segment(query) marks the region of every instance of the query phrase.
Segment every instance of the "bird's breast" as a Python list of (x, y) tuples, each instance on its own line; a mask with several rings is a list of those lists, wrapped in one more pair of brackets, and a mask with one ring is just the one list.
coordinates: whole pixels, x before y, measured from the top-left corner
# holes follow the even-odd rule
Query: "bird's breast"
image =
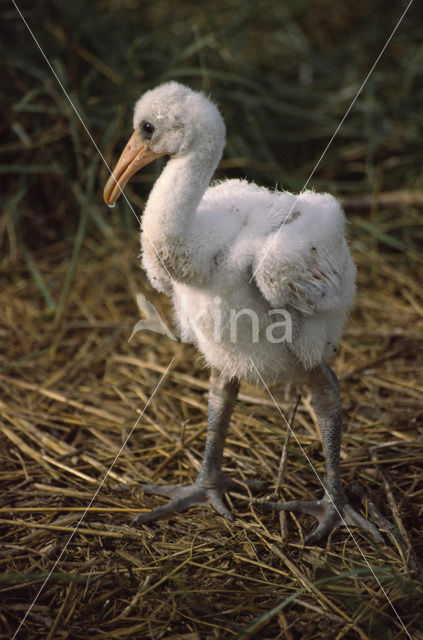
[(226, 375), (247, 379), (257, 382), (261, 376), (268, 381), (274, 381), (289, 370), (291, 379), (296, 369), (300, 369), (291, 348), (293, 337), (297, 330), (296, 322), (287, 309), (272, 309), (256, 289), (247, 283), (236, 282), (230, 291), (200, 289), (184, 285), (175, 285), (173, 298), (175, 317), (182, 341), (195, 344), (205, 357), (208, 365), (218, 369)]

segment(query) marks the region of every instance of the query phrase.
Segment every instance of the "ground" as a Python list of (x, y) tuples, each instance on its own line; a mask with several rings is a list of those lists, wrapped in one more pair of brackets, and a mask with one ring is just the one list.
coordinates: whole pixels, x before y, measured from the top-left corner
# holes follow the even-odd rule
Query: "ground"
[[(422, 3), (303, 0), (250, 0), (143, 0), (84, 0), (2, 3), (1, 143), (0, 260), (0, 639), (39, 640), (194, 640), (255, 638), (259, 640), (423, 640), (422, 521), (423, 342), (422, 177)], [(127, 343), (139, 315), (135, 296), (141, 291), (171, 323), (168, 300), (152, 292), (139, 266), (137, 221), (160, 168), (160, 161), (135, 177), (125, 190), (133, 210), (123, 200), (110, 212), (102, 203), (101, 192), (109, 175), (103, 160), (113, 165), (130, 134), (133, 104), (143, 91), (171, 78), (206, 92), (218, 103), (227, 124), (227, 145), (216, 178), (247, 178), (263, 185), (298, 191), (305, 186), (344, 197), (353, 256), (358, 266), (358, 298), (333, 365), (340, 379), (345, 421), (342, 445), (342, 480), (353, 505), (374, 521), (380, 513), (387, 521), (383, 546), (358, 531), (337, 530), (325, 548), (303, 547), (304, 536), (315, 524), (307, 517), (267, 515), (243, 496), (230, 496), (234, 524), (203, 508), (135, 530), (128, 526), (135, 513), (160, 503), (159, 497), (140, 495), (133, 485), (119, 492), (121, 482), (191, 482), (202, 460), (207, 414), (208, 371), (196, 350), (144, 330)], [(223, 462), (230, 477), (266, 480), (275, 490), (286, 431), (283, 416), (291, 416), (297, 390), (272, 389), (278, 408), (264, 389), (244, 385), (234, 413)], [(293, 436), (280, 489), (284, 499), (320, 497), (322, 489)], [(305, 387), (292, 428), (316, 471), (324, 473), (322, 450), (308, 392)]]
[[(286, 523), (252, 506), (247, 496), (229, 497), (236, 519), (233, 525), (204, 507), (136, 530), (128, 526), (135, 513), (158, 504), (162, 498), (142, 495), (135, 485), (119, 490), (120, 482), (192, 482), (200, 469), (207, 414), (208, 371), (195, 349), (149, 332), (138, 332), (128, 345), (133, 326), (139, 318), (135, 297), (139, 290), (160, 309), (163, 318), (172, 322), (168, 300), (152, 292), (137, 262), (137, 236), (131, 241), (113, 239), (106, 248), (85, 242), (65, 305), (50, 314), (27, 262), (12, 252), (0, 298), (5, 356), (0, 371), (1, 455), (0, 638), (11, 638), (25, 617), (16, 638), (139, 638), (197, 640), (212, 638), (303, 638), (423, 638), (420, 604), (422, 600), (422, 478), (423, 388), (421, 356), (423, 313), (421, 260), (404, 263), (404, 257), (353, 241), (352, 250), (359, 267), (357, 302), (333, 365), (340, 379), (345, 417), (342, 451), (342, 477), (348, 496), (360, 506), (358, 483), (363, 492), (362, 512), (372, 518), (372, 504), (395, 527), (381, 546), (358, 531), (337, 530), (325, 548), (302, 547), (305, 533), (314, 525), (307, 517), (287, 517)], [(279, 411), (265, 390), (244, 384), (234, 414), (225, 452), (224, 469), (234, 478), (267, 480), (274, 490), (286, 429)], [(281, 494), (285, 498), (313, 498), (322, 492), (295, 439), (291, 437)], [(323, 473), (322, 449), (307, 388), (303, 388), (293, 430), (316, 470)], [(69, 247), (61, 241), (33, 254), (33, 259), (52, 295), (60, 292), (69, 262)], [(288, 418), (294, 405), (295, 392), (271, 388), (282, 412)]]

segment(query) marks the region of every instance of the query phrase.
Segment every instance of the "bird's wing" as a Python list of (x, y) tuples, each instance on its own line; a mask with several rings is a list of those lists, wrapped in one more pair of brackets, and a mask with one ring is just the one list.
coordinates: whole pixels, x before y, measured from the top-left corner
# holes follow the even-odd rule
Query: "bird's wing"
[(305, 316), (311, 316), (322, 311), (347, 309), (351, 304), (354, 293), (354, 269), (344, 235), (345, 222), (343, 213), (337, 200), (328, 194), (317, 194), (313, 192), (305, 192), (299, 196), (293, 212), (279, 228), (267, 236), (255, 256), (253, 267), (254, 279), (263, 296), (268, 300), (273, 307), (284, 307), (289, 306)]

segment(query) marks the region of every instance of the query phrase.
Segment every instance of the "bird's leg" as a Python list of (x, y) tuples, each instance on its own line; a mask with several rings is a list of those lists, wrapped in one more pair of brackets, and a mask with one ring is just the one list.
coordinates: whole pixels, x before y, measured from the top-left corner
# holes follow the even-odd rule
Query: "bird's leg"
[(318, 520), (318, 526), (306, 539), (306, 544), (316, 544), (326, 539), (332, 530), (342, 525), (349, 525), (356, 526), (371, 533), (378, 541), (383, 542), (383, 538), (376, 527), (353, 509), (349, 503), (342, 486), (340, 472), (340, 452), (342, 428), (342, 408), (340, 399), (338, 382), (335, 374), (329, 366), (323, 364), (311, 371), (311, 382), (312, 400), (321, 433), (326, 462), (325, 494), (322, 499), (314, 501), (305, 501), (295, 500), (287, 502), (270, 502), (260, 501), (260, 505), (269, 510), (277, 510), (292, 511), (311, 514)]
[(191, 486), (140, 484), (146, 492), (170, 497), (171, 501), (154, 509), (150, 512), (139, 515), (130, 523), (134, 526), (178, 513), (199, 505), (211, 505), (222, 515), (233, 522), (233, 517), (223, 501), (225, 491), (241, 486), (225, 476), (222, 471), (223, 451), (230, 419), (237, 395), (239, 386), (239, 380), (222, 380), (216, 371), (212, 371), (210, 382), (207, 434), (203, 462), (196, 482)]

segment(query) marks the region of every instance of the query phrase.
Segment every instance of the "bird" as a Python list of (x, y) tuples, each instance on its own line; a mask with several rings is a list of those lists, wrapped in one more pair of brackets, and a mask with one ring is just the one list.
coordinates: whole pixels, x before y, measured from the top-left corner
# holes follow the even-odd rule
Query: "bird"
[(259, 186), (245, 179), (230, 179), (210, 183), (225, 148), (226, 128), (220, 110), (208, 96), (173, 80), (146, 91), (134, 105), (133, 132), (104, 188), (104, 202), (112, 208), (131, 177), (142, 167), (163, 155), (169, 157), (151, 190), (141, 220), (142, 266), (154, 288), (170, 297), (180, 339), (196, 346), (210, 369), (207, 430), (203, 461), (197, 478), (192, 485), (141, 484), (146, 492), (167, 497), (169, 501), (135, 517), (131, 524), (137, 526), (179, 513), (199, 505), (208, 505), (232, 523), (234, 518), (225, 501), (225, 492), (240, 488), (239, 482), (228, 477), (222, 470), (224, 445), (241, 381), (283, 385), (308, 382), (321, 434), (326, 466), (323, 498), (310, 501), (258, 501), (265, 510), (301, 512), (313, 515), (318, 525), (305, 540), (308, 545), (321, 544), (339, 525), (357, 526), (382, 541), (378, 528), (351, 507), (342, 485), (340, 470), (342, 411), (337, 377), (330, 365), (355, 297), (355, 268), (345, 236), (346, 218), (336, 197), (306, 189), (296, 195), (286, 191)]

